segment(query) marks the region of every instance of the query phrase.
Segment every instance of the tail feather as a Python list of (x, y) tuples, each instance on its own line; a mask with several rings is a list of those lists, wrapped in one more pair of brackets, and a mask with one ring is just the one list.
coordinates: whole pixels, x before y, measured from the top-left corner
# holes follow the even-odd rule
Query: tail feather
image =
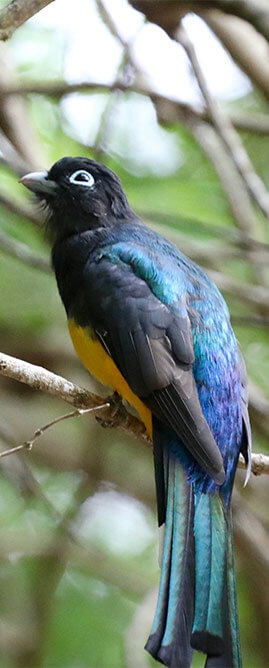
[(201, 493), (196, 500), (194, 525), (195, 541), (196, 582), (195, 611), (191, 642), (193, 647), (207, 654), (222, 654), (224, 650), (223, 636), (224, 632), (223, 607), (223, 592), (227, 544), (227, 524), (223, 504), (218, 494), (210, 495)]
[[(193, 524), (193, 487), (187, 483), (185, 475), (173, 452), (165, 447), (163, 462), (166, 493), (165, 534), (162, 561), (162, 566), (158, 602), (151, 634), (145, 648), (159, 661), (173, 668), (188, 668), (191, 663), (193, 650), (190, 645), (190, 639), (193, 617), (194, 593), (194, 547)], [(160, 477), (158, 475), (157, 484), (157, 496)], [(163, 516), (159, 505), (159, 517)]]
[(231, 632), (231, 641), (233, 661), (232, 665), (237, 668), (241, 668), (242, 664), (239, 628), (237, 598), (235, 574), (234, 553), (233, 538), (232, 515), (231, 507), (228, 510), (228, 532), (227, 577), (228, 599), (229, 625)]
[[(165, 526), (165, 530), (160, 579), (158, 599), (156, 611), (151, 633), (150, 637), (145, 647), (152, 655), (153, 657), (157, 658), (165, 630), (168, 606), (171, 565), (173, 534), (173, 517), (174, 495), (174, 485), (168, 485), (168, 491), (166, 505), (167, 510), (166, 514), (167, 516)], [(169, 473), (168, 477), (174, 478), (174, 464), (171, 460), (169, 467)]]
[(194, 648), (207, 654), (205, 668), (241, 668), (241, 658), (238, 628), (237, 605), (233, 557), (233, 545), (231, 511), (218, 492), (210, 493), (199, 492), (195, 485), (188, 482), (187, 477), (177, 455), (178, 443), (173, 433), (167, 427), (153, 420), (157, 495), (159, 524), (165, 520), (165, 529), (158, 602), (152, 629), (146, 648), (155, 659), (172, 668), (190, 668)]
[(190, 634), (193, 616), (194, 582), (194, 550), (193, 527), (193, 497), (192, 488), (188, 486), (182, 470), (175, 465), (174, 476), (173, 534), (168, 606), (165, 631), (158, 657), (167, 665), (179, 668), (185, 668), (191, 663), (192, 651), (190, 644)]
[(231, 509), (226, 507), (218, 494), (207, 495), (203, 494), (197, 499), (195, 515), (196, 583), (195, 612), (191, 643), (194, 648), (207, 654), (206, 668), (241, 668), (241, 656), (238, 625), (237, 600), (235, 582)]

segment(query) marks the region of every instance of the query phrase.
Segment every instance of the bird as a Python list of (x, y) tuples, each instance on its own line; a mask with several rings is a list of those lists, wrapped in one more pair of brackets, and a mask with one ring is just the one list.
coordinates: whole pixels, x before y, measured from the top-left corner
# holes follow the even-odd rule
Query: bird
[(247, 371), (231, 325), (228, 307), (218, 289), (202, 269), (188, 258), (172, 243), (144, 224), (132, 209), (117, 175), (106, 166), (86, 157), (63, 157), (47, 171), (28, 173), (20, 180), (46, 207), (48, 232), (52, 246), (52, 263), (59, 291), (67, 316), (69, 330), (74, 347), (80, 359), (91, 374), (110, 387), (137, 410), (153, 442), (153, 453), (156, 487), (158, 522), (162, 536), (161, 570), (158, 600), (152, 628), (145, 648), (157, 661), (172, 668), (190, 668), (194, 649), (205, 653), (205, 668), (240, 668), (242, 662), (239, 636), (231, 509), (230, 502), (239, 453), (244, 455), (249, 478), (251, 463), (251, 432), (248, 409)]

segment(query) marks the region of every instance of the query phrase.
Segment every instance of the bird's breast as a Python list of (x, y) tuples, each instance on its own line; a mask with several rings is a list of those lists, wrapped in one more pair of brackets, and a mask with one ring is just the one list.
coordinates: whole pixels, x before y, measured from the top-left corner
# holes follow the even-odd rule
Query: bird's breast
[(152, 438), (152, 421), (151, 412), (139, 398), (135, 395), (122, 375), (113, 360), (96, 337), (94, 332), (90, 327), (84, 328), (77, 325), (74, 320), (69, 320), (68, 325), (71, 338), (76, 352), (84, 365), (92, 375), (102, 383), (112, 388), (131, 405), (136, 409), (145, 425), (148, 433)]

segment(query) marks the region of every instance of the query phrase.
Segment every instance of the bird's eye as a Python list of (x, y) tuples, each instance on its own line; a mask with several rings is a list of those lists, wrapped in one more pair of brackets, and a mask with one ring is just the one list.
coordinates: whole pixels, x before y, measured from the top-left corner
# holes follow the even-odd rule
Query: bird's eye
[(85, 170), (77, 170), (69, 177), (69, 181), (74, 184), (90, 187), (95, 183), (95, 180), (91, 173), (90, 173)]

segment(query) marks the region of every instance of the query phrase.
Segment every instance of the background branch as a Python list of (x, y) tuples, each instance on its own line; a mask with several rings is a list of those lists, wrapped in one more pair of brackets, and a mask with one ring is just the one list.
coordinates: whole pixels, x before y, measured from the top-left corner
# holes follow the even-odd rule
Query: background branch
[[(1, 502), (5, 523), (0, 531), (1, 589), (1, 648), (5, 665), (26, 668), (72, 662), (86, 665), (90, 655), (93, 664), (105, 668), (111, 658), (118, 667), (140, 665), (146, 657), (142, 649), (148, 614), (152, 619), (151, 601), (142, 601), (148, 588), (156, 585), (158, 574), (155, 562), (155, 498), (151, 448), (143, 424), (109, 396), (110, 408), (100, 408), (100, 423), (119, 430), (101, 429), (95, 420), (70, 420), (62, 423), (60, 433), (48, 425), (62, 420), (55, 396), (70, 403), (73, 416), (88, 406), (90, 411), (105, 404), (101, 389), (85, 374), (66, 337), (64, 316), (53, 280), (27, 269), (27, 264), (48, 271), (49, 265), (39, 255), (38, 230), (24, 224), (26, 219), (39, 225), (40, 214), (13, 181), (19, 175), (49, 166), (63, 154), (97, 156), (120, 174), (135, 211), (159, 232), (179, 245), (181, 250), (207, 268), (226, 296), (249, 372), (250, 414), (256, 450), (261, 453), (269, 441), (268, 354), (269, 291), (268, 252), (269, 228), (216, 123), (216, 110), (208, 107), (206, 94), (200, 104), (182, 102), (189, 85), (195, 95), (186, 94), (186, 100), (197, 100), (197, 85), (181, 47), (172, 42), (182, 22), (198, 51), (200, 71), (205, 73), (211, 88), (212, 80), (203, 66), (207, 31), (199, 17), (211, 28), (229, 54), (250, 79), (247, 84), (234, 67), (234, 83), (239, 82), (240, 93), (227, 84), (225, 54), (213, 38), (207, 40), (220, 80), (223, 71), (223, 98), (219, 104), (231, 125), (244, 132), (242, 139), (255, 175), (268, 184), (267, 162), (269, 129), (268, 102), (268, 29), (269, 3), (261, 0), (201, 2), (174, 0), (136, 2), (167, 34), (145, 24), (126, 4), (120, 17), (109, 0), (97, 0), (103, 12), (100, 19), (93, 3), (65, 3), (63, 22), (55, 4), (47, 13), (49, 19), (31, 21), (0, 49), (0, 168), (4, 194), (0, 198), (4, 234), (0, 238), (0, 250), (7, 255), (0, 264), (1, 294), (0, 326), (3, 348), (14, 357), (0, 356), (1, 376), (0, 451), (12, 452), (33, 430), (33, 424), (49, 426), (40, 446), (32, 449), (31, 457), (14, 455), (1, 457)], [(253, 477), (239, 499), (237, 493), (244, 475), (239, 471), (234, 495), (236, 551), (239, 558), (239, 604), (247, 667), (258, 664), (267, 668), (269, 652), (267, 626), (268, 597), (264, 587), (268, 574), (266, 531), (269, 463), (267, 455), (252, 454)], [(17, 6), (37, 11), (38, 2), (10, 2), (4, 13)], [(100, 69), (103, 54), (112, 74), (110, 85)], [(88, 13), (89, 25), (80, 25), (83, 12)], [(135, 603), (137, 613), (131, 626), (130, 614)], [(123, 520), (117, 527), (112, 523), (123, 512)], [(8, 257), (8, 253), (25, 263), (25, 267)], [(7, 27), (11, 34), (17, 25), (15, 20)], [(99, 28), (102, 42), (94, 48)], [(76, 386), (66, 380), (66, 375), (76, 380)], [(143, 27), (138, 38), (134, 25)], [(197, 16), (182, 20), (193, 10)], [(161, 89), (161, 68), (166, 76)], [(108, 28), (118, 43), (106, 33)], [(127, 537), (124, 529), (131, 522)]]
[[(197, 116), (197, 119), (207, 120), (212, 123), (212, 118), (206, 109), (203, 110), (195, 109), (190, 105), (176, 101), (171, 97), (159, 93), (137, 82), (126, 83), (121, 79), (117, 79), (114, 83), (108, 84), (96, 81), (82, 81), (74, 83), (68, 83), (64, 81), (30, 82), (26, 84), (0, 84), (0, 94), (3, 98), (17, 96), (37, 95), (46, 96), (57, 99), (80, 92), (91, 92), (95, 90), (101, 92), (112, 92), (118, 90), (124, 92), (128, 92), (132, 91), (142, 95), (148, 95), (154, 100), (159, 100), (165, 102), (170, 105), (167, 121), (171, 122), (177, 122), (180, 118), (178, 112), (189, 111)], [(269, 122), (268, 115), (264, 113), (250, 113), (243, 111), (231, 111), (227, 115), (235, 128), (263, 135), (269, 134)]]
[(156, 20), (154, 14), (163, 9), (167, 13), (171, 12), (174, 20), (176, 16), (178, 21), (183, 12), (184, 13), (193, 11), (198, 12), (205, 9), (217, 9), (221, 11), (238, 17), (248, 22), (269, 41), (269, 12), (267, 0), (202, 0), (186, 2), (186, 0), (131, 0), (131, 4), (137, 9), (145, 14), (151, 20)]
[[(15, 258), (19, 260), (28, 266), (39, 269), (47, 273), (51, 273), (51, 268), (49, 260), (44, 257), (38, 255), (31, 250), (27, 245), (12, 238), (0, 230), (0, 250)], [(0, 199), (1, 202), (1, 196)]]
[(183, 46), (189, 58), (196, 76), (197, 81), (210, 113), (214, 125), (222, 140), (229, 152), (238, 170), (245, 182), (250, 193), (266, 217), (269, 219), (269, 194), (264, 184), (255, 171), (249, 158), (238, 135), (235, 131), (226, 114), (217, 102), (212, 97), (209, 92), (205, 77), (200, 66), (194, 47), (185, 30), (181, 27), (177, 32), (177, 39)]
[(2, 9), (0, 11), (0, 40), (6, 40), (12, 36), (13, 32), (27, 20), (54, 0), (11, 0), (11, 2)]

